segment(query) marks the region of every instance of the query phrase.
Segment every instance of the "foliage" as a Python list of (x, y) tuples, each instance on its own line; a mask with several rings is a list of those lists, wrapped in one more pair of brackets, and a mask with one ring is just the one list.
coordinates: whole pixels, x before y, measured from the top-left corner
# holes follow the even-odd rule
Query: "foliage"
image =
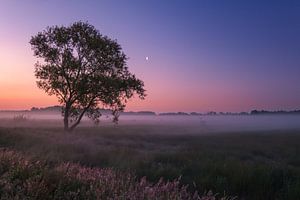
[[(192, 194), (187, 191), (187, 186), (181, 186), (179, 180), (170, 181), (166, 182), (162, 180), (153, 185), (144, 178), (139, 181), (135, 177), (130, 174), (117, 172), (111, 169), (90, 168), (81, 166), (77, 164), (65, 163), (59, 165), (55, 167), (50, 167), (44, 162), (27, 159), (23, 156), (15, 152), (1, 149), (0, 152), (0, 199), (88, 199), (99, 199), (103, 200), (108, 199), (120, 199), (137, 200), (141, 199), (148, 200), (154, 199), (161, 200), (216, 200), (218, 198), (210, 192), (200, 197), (197, 193)], [(223, 200), (231, 198), (222, 197)]]
[[(80, 122), (85, 114), (97, 123), (101, 114), (99, 111), (99, 106), (109, 107), (119, 111), (124, 110), (126, 102), (130, 98), (136, 93), (142, 100), (145, 96), (144, 83), (128, 71), (126, 55), (122, 52), (122, 48), (116, 41), (104, 36), (90, 24), (81, 22), (75, 22), (68, 27), (60, 26), (49, 27), (45, 30), (32, 37), (30, 41), (35, 56), (43, 60), (41, 62), (37, 62), (35, 66), (35, 75), (38, 79), (37, 83), (38, 87), (44, 90), (47, 94), (57, 96), (59, 101), (63, 106), (64, 125), (66, 130), (73, 130)], [(73, 125), (68, 125), (70, 121)]]

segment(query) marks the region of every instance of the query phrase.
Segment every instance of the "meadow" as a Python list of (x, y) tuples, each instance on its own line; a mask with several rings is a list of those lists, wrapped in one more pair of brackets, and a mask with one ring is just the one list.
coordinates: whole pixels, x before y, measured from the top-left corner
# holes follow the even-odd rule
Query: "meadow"
[(49, 168), (68, 162), (84, 167), (91, 168), (110, 169), (135, 176), (140, 180), (144, 177), (151, 183), (157, 183), (162, 178), (166, 181), (172, 181), (180, 178), (180, 186), (188, 185), (186, 189), (192, 195), (196, 190), (202, 195), (209, 191), (220, 196), (235, 196), (239, 199), (300, 199), (300, 137), (299, 116), (280, 117), (276, 116), (264, 116), (254, 118), (250, 116), (238, 117), (228, 117), (224, 119), (216, 117), (167, 117), (158, 117), (154, 119), (129, 117), (120, 121), (120, 124), (116, 125), (104, 120), (98, 127), (85, 122), (72, 133), (66, 133), (62, 131), (60, 120), (51, 118), (39, 119), (32, 117), (25, 121), (17, 122), (8, 117), (0, 119), (0, 146), (11, 151), (19, 152), (24, 156), (34, 160), (43, 160)]

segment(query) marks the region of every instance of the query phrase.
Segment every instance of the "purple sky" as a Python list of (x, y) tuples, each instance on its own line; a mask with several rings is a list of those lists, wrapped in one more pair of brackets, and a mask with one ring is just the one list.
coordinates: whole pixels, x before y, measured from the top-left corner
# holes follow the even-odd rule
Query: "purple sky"
[(148, 97), (145, 101), (133, 100), (128, 104), (128, 110), (179, 111), (248, 111), (252, 109), (300, 109), (300, 5), (299, 1), (284, 0), (280, 1), (240, 1), (236, 0), (228, 1), (217, 1), (213, 0), (201, 1), (163, 1), (159, 0), (137, 1), (122, 0), (116, 1), (78, 1), (40, 1), (36, 0), (18, 1), (1, 1), (0, 15), (0, 109), (26, 109), (32, 106), (44, 106), (57, 104), (56, 99), (48, 96), (36, 88), (33, 74), (35, 59), (28, 43), (31, 36), (51, 25), (66, 25), (79, 20), (90, 22), (105, 35), (118, 40), (124, 51), (130, 59), (128, 63), (130, 71), (145, 81)]

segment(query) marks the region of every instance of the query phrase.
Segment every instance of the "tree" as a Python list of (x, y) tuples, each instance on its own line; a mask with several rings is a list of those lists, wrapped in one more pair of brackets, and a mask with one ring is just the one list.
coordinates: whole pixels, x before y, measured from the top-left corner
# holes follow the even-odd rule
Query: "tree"
[(63, 26), (58, 26), (48, 27), (43, 31), (32, 37), (30, 41), (34, 54), (39, 60), (35, 65), (35, 75), (37, 79), (37, 85), (48, 94), (57, 96), (59, 101), (63, 107), (62, 112), (64, 119), (64, 129), (71, 132), (80, 122), (84, 115), (97, 122), (101, 115), (99, 106), (112, 108), (114, 114), (124, 110), (127, 100), (136, 94), (143, 100), (145, 96), (144, 83), (128, 71), (127, 62), (127, 57), (123, 52), (121, 47), (116, 41), (104, 36), (93, 26), (85, 22), (76, 22), (67, 27)]

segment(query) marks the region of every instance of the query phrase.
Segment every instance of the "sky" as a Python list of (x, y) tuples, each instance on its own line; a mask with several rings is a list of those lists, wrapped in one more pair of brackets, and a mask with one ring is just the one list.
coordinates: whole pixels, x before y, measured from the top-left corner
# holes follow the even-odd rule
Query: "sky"
[(67, 26), (76, 21), (87, 21), (92, 24), (103, 34), (117, 40), (129, 58), (128, 63), (129, 70), (144, 81), (147, 95), (146, 100), (131, 99), (128, 104), (126, 110), (138, 111), (147, 110), (158, 112), (175, 112), (179, 111), (188, 112), (205, 112), (209, 111), (236, 112), (249, 111), (253, 109), (284, 110), (300, 109), (300, 2), (296, 0), (253, 0), (249, 1), (233, 0), (226, 1), (208, 0), (175, 0), (171, 1), (163, 0), (105, 0), (101, 1), (91, 0), (64, 0), (23, 0), (0, 0), (0, 110), (30, 109), (32, 107), (43, 107), (59, 104), (54, 96), (49, 96), (36, 86), (34, 74), (34, 64), (37, 60), (33, 55), (29, 42), (31, 37), (48, 26), (59, 25)]

